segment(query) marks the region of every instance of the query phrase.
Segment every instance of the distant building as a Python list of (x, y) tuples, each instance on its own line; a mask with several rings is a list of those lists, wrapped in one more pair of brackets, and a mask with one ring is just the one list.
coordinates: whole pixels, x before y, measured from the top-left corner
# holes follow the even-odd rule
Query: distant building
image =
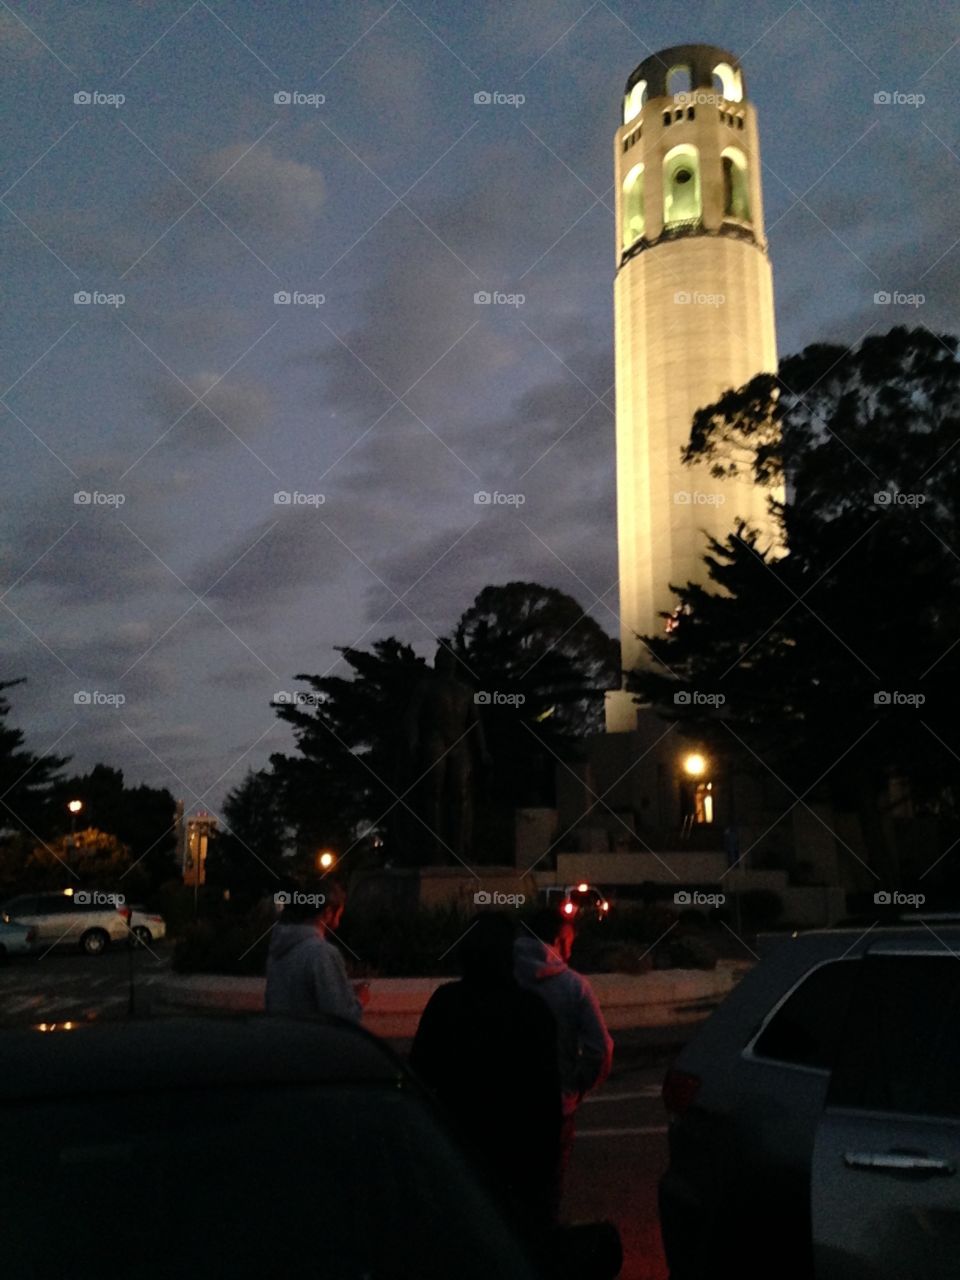
[(206, 880), (206, 861), (209, 841), (218, 831), (218, 820), (215, 816), (201, 812), (184, 819), (182, 800), (177, 808), (178, 837), (177, 848), (183, 882), (189, 885), (203, 885)]

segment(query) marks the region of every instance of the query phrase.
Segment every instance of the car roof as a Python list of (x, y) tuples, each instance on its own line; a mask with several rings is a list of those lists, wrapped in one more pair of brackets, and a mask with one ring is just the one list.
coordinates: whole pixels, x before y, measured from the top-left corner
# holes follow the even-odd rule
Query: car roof
[(73, 1031), (0, 1030), (0, 1103), (121, 1092), (143, 1092), (230, 1086), (364, 1084), (398, 1088), (408, 1081), (404, 1067), (387, 1047), (356, 1025), (336, 1018), (299, 1019), (253, 1015), (136, 1020), (80, 1024)]

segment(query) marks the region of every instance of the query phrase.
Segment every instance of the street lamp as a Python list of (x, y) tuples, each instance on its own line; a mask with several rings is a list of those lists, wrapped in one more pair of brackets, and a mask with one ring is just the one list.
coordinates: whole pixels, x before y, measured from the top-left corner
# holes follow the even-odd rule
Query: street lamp
[(76, 843), (75, 838), (77, 817), (83, 809), (83, 803), (81, 799), (74, 798), (67, 802), (67, 808), (71, 816), (71, 848), (75, 847)]
[(318, 862), (321, 869), (328, 872), (334, 865), (336, 861), (335, 855), (330, 850), (325, 850), (320, 853), (318, 857)]
[(698, 778), (703, 776), (707, 768), (707, 763), (705, 758), (701, 753), (694, 752), (685, 756), (682, 763), (685, 772), (689, 777)]

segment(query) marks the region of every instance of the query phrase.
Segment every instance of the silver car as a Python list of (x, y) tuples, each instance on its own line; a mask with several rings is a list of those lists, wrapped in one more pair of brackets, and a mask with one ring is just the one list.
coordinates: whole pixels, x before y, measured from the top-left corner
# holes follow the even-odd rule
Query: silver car
[[(814, 1147), (834, 1060), (866, 959), (878, 946), (926, 947), (935, 941), (928, 928), (917, 927), (815, 931), (787, 939), (751, 970), (680, 1053), (664, 1080), (664, 1099), (669, 1119), (669, 1166), (660, 1184), (660, 1220), (671, 1280), (691, 1280), (728, 1272), (743, 1280), (809, 1280), (813, 1273), (810, 1192)], [(945, 923), (936, 930), (943, 947), (960, 953), (960, 926)], [(928, 1274), (907, 1268), (900, 1276)]]
[(119, 895), (93, 890), (78, 890), (68, 889), (63, 891), (20, 895), (4, 903), (0, 911), (3, 920), (30, 926), (36, 930), (36, 943), (39, 950), (60, 946), (75, 946), (88, 955), (101, 955), (111, 943), (135, 940), (147, 943), (165, 935), (163, 919), (126, 906)]
[(811, 1198), (816, 1280), (898, 1280), (914, 1276), (929, 1280), (952, 1280), (958, 1273), (960, 1246), (960, 975), (957, 954), (938, 933), (910, 942), (875, 942), (864, 957), (814, 1144)]

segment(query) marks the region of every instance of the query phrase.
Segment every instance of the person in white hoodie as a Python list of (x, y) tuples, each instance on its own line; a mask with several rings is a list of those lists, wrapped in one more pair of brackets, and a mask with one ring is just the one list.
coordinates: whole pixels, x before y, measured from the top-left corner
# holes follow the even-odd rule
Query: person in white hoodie
[(338, 929), (345, 905), (345, 895), (341, 885), (325, 880), (316, 892), (292, 891), (273, 930), (268, 951), (265, 1008), (269, 1015), (304, 1017), (331, 1014), (356, 1022), (360, 1021), (363, 1006), (348, 977), (341, 952), (327, 940), (327, 931)]
[(573, 922), (552, 909), (542, 908), (530, 917), (514, 944), (514, 970), (519, 986), (540, 996), (552, 1011), (556, 1022), (563, 1118), (560, 1161), (556, 1194), (558, 1202), (575, 1131), (575, 1115), (585, 1095), (602, 1084), (608, 1075), (612, 1064), (613, 1043), (595, 995), (587, 979), (567, 966), (576, 936)]

